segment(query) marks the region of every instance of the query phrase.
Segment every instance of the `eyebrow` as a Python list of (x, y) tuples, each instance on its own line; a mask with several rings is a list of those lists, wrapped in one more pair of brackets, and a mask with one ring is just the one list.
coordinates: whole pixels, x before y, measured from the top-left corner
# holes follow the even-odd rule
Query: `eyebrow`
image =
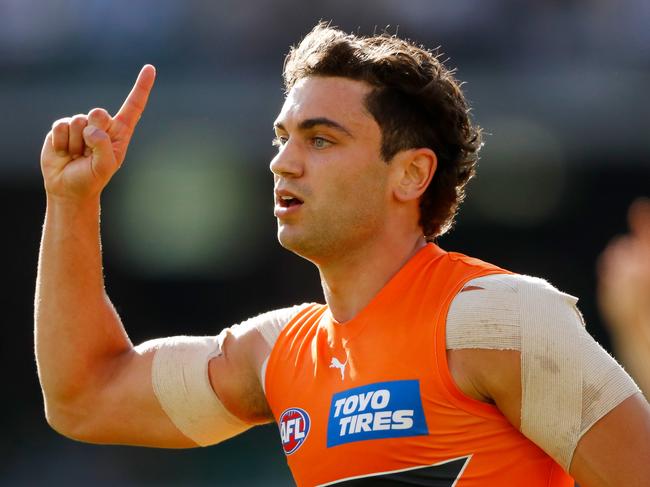
[[(354, 138), (351, 132), (347, 128), (335, 121), (325, 117), (319, 117), (315, 118), (306, 119), (300, 122), (298, 126), (298, 130), (308, 130), (318, 126), (324, 126), (329, 127), (343, 133), (349, 137)], [(276, 122), (274, 124), (274, 128), (286, 131), (286, 129), (282, 123)]]

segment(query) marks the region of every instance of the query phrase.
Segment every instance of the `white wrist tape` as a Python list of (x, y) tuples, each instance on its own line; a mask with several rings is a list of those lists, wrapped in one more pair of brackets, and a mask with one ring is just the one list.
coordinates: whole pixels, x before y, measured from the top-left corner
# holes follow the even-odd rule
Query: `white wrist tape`
[(557, 461), (565, 470), (569, 469), (574, 451), (580, 438), (597, 421), (628, 397), (641, 391), (620, 366), (585, 330), (581, 315), (575, 306), (577, 299), (559, 291), (541, 279), (518, 275), (495, 275), (476, 279), (467, 284), (481, 288), (459, 293), (451, 304), (447, 319), (447, 349), (475, 348), (503, 350), (517, 350), (521, 352), (521, 381), (522, 387), (521, 432)]
[(212, 445), (241, 433), (254, 425), (243, 422), (229, 412), (223, 405), (212, 388), (208, 374), (208, 363), (211, 358), (219, 355), (227, 332), (225, 331), (217, 337), (199, 337), (179, 336), (155, 340), (156, 351), (153, 359), (152, 370), (152, 380), (154, 391), (163, 409), (174, 424), (183, 434), (201, 446)]

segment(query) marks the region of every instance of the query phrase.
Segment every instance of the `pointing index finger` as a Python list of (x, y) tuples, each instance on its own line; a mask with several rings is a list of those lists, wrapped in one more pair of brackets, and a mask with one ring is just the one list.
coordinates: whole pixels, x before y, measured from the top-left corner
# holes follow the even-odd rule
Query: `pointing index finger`
[(142, 114), (146, 105), (150, 92), (153, 86), (156, 74), (155, 68), (151, 65), (147, 64), (142, 68), (132, 89), (114, 118), (127, 126), (131, 131), (134, 129)]

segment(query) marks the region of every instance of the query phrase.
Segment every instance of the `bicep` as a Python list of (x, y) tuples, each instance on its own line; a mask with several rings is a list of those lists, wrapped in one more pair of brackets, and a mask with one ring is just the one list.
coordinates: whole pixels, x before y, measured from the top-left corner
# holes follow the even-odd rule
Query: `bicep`
[(241, 433), (260, 421), (254, 421), (248, 406), (253, 398), (261, 395), (251, 359), (253, 355), (257, 331), (238, 326), (226, 329), (219, 336), (178, 336), (153, 340), (143, 343), (118, 359), (96, 394), (97, 414), (89, 415), (84, 427), (93, 438), (79, 438), (90, 442), (126, 444), (172, 448), (180, 448), (212, 445)]
[[(460, 321), (463, 326), (456, 325), (456, 335), (448, 335), (448, 347), (457, 345), (493, 348), (512, 347), (517, 350), (468, 350), (472, 357), (465, 360), (478, 392), (496, 405), (515, 427), (552, 457), (565, 469), (569, 470), (578, 441), (598, 421), (639, 391), (637, 387), (607, 352), (600, 347), (586, 331), (580, 314), (575, 306), (575, 299), (531, 278), (512, 277), (511, 281), (516, 292), (501, 294), (491, 297), (504, 302), (506, 311), (494, 317), (496, 326), (486, 326), (485, 314), (476, 311), (490, 310), (494, 305), (478, 307), (468, 299), (472, 296), (480, 305), (484, 290), (461, 294), (466, 318), (481, 316), (470, 328), (473, 333), (469, 333), (465, 322), (473, 323), (471, 319)], [(612, 452), (611, 443), (602, 445), (605, 451)], [(508, 331), (507, 335), (495, 334), (495, 330)]]
[(267, 403), (264, 387), (266, 364), (277, 339), (284, 328), (301, 312), (313, 304), (307, 303), (290, 307), (277, 309), (253, 317), (227, 330), (223, 340), (223, 349), (224, 353), (210, 361), (209, 374), (212, 388), (228, 410), (237, 417), (251, 423), (265, 423), (273, 420), (273, 415)]
[(226, 411), (234, 417), (251, 424), (259, 424), (268, 422), (273, 419), (267, 403), (262, 385), (261, 368), (263, 362), (270, 353), (271, 348), (264, 339), (259, 330), (254, 327), (246, 327), (241, 330), (234, 329), (225, 331), (223, 338), (222, 353), (210, 360), (209, 365), (209, 378), (212, 389), (223, 405)]
[(245, 431), (255, 424), (268, 422), (272, 417), (264, 396), (261, 373), (262, 365), (282, 328), (304, 305), (266, 313), (225, 330), (217, 337), (173, 337), (148, 341), (113, 360), (94, 388), (74, 411), (84, 421), (72, 421), (75, 427), (66, 431), (66, 435), (87, 442), (137, 445), (172, 448), (180, 448), (211, 445)]
[(264, 423), (272, 420), (273, 416), (266, 401), (264, 386), (265, 365), (279, 335), (287, 324), (300, 312), (310, 305), (307, 303), (295, 306), (273, 310), (251, 318), (225, 331), (223, 338), (223, 353), (210, 360), (209, 375), (212, 388), (228, 410), (237, 417), (252, 423)]
[(650, 475), (650, 406), (641, 394), (637, 393), (624, 401), (596, 422), (580, 439), (574, 453), (570, 468), (570, 473), (582, 487), (638, 486), (647, 485)]
[[(601, 417), (584, 433), (575, 446), (568, 471), (581, 487), (599, 487), (636, 486), (646, 485), (650, 473), (650, 406), (641, 393), (637, 393), (630, 396)], [(484, 379), (487, 386), (486, 395), (490, 396), (507, 419), (517, 428), (521, 430), (521, 394), (519, 357), (517, 352), (492, 351), (482, 350), (479, 362), (492, 365), (483, 368), (484, 372), (489, 372), (493, 380)], [(545, 435), (539, 438), (533, 433), (531, 439), (546, 451), (554, 451), (558, 447), (547, 439), (551, 435)], [(560, 438), (562, 431), (558, 430), (551, 432)], [(612, 393), (605, 387), (602, 394)], [(528, 425), (535, 432), (536, 425)], [(559, 416), (565, 412), (556, 411)], [(583, 394), (583, 400), (589, 400)]]
[(109, 444), (120, 444), (172, 448), (190, 448), (198, 445), (181, 433), (166, 414), (156, 396), (152, 382), (152, 367), (156, 350), (155, 341), (143, 344), (114, 359), (90, 393), (93, 397), (86, 397), (81, 404), (77, 404), (74, 414), (84, 419), (74, 422), (76, 426), (65, 434), (75, 439), (92, 443)]

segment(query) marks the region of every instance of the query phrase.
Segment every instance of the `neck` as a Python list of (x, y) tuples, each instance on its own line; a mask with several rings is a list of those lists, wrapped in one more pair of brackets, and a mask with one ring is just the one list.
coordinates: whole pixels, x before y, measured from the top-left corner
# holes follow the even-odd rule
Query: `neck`
[(422, 234), (415, 234), (407, 238), (403, 238), (388, 242), (384, 241), (372, 241), (363, 247), (351, 252), (346, 252), (344, 256), (318, 266), (325, 298), (334, 319), (341, 323), (354, 318), (374, 297), (417, 251), (427, 244)]

